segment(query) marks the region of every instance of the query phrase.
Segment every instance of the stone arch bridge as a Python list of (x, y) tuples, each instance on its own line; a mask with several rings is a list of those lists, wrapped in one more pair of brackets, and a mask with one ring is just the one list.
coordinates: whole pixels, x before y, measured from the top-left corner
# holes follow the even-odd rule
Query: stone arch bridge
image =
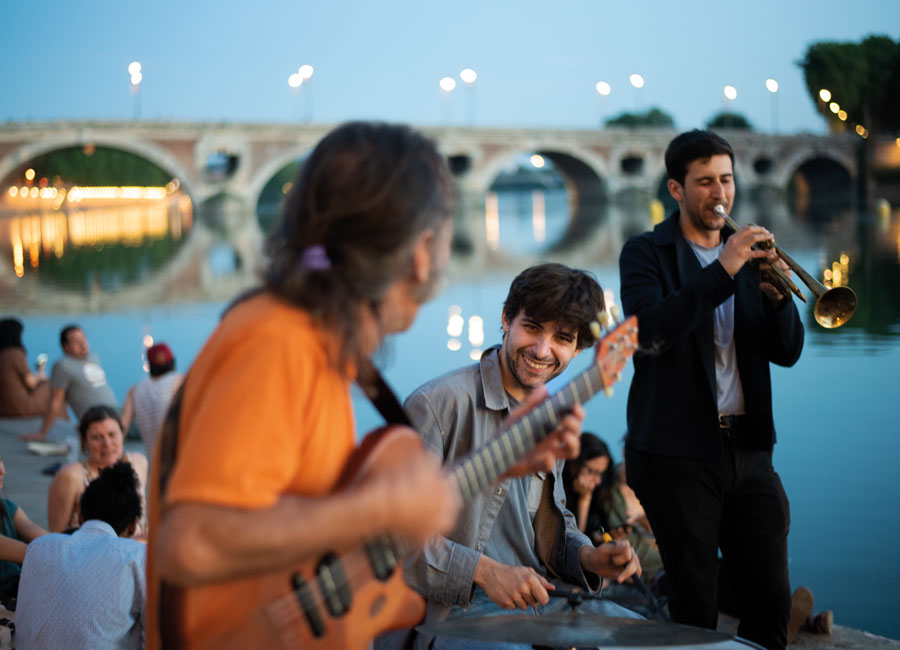
[[(178, 179), (196, 205), (201, 205), (211, 197), (224, 194), (254, 208), (265, 185), (282, 167), (306, 155), (334, 125), (144, 122), (46, 122), (0, 124), (0, 182), (38, 156), (62, 148), (90, 144), (128, 151), (149, 160)], [(620, 129), (584, 130), (444, 127), (422, 127), (450, 160), (464, 194), (482, 196), (500, 173), (521, 153), (539, 153), (555, 163), (575, 201), (614, 199), (623, 193), (638, 191), (655, 196), (665, 174), (663, 156), (666, 145), (677, 132), (664, 129)], [(767, 188), (785, 190), (796, 171), (807, 162), (823, 159), (836, 163), (854, 180), (857, 175), (854, 136), (773, 135), (733, 131), (723, 132), (736, 151), (735, 175), (743, 189)], [(216, 156), (225, 156), (230, 162), (228, 174), (210, 174), (209, 161)]]

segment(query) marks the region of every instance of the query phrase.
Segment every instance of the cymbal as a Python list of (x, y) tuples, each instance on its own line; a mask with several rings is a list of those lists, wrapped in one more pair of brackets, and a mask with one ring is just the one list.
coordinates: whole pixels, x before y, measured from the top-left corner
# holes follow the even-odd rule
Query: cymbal
[(517, 614), (453, 619), (417, 626), (417, 630), (425, 634), (478, 640), (558, 646), (589, 646), (635, 648), (688, 647), (703, 646), (708, 649), (711, 644), (718, 644), (723, 648), (756, 646), (727, 634), (711, 630), (673, 623), (641, 619), (610, 617), (577, 610), (565, 610), (548, 614)]

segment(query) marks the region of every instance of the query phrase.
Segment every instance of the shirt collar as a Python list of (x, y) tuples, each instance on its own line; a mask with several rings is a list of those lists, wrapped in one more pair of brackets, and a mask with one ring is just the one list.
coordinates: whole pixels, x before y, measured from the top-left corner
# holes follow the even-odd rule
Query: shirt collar
[(495, 345), (485, 351), (479, 362), (482, 386), (485, 399), (485, 406), (489, 409), (497, 411), (510, 409), (510, 405), (508, 397), (503, 385), (499, 354), (500, 354), (500, 345)]
[(104, 521), (96, 519), (90, 519), (92, 520), (85, 521), (76, 532), (82, 532), (90, 534), (103, 534), (118, 537), (110, 524)]

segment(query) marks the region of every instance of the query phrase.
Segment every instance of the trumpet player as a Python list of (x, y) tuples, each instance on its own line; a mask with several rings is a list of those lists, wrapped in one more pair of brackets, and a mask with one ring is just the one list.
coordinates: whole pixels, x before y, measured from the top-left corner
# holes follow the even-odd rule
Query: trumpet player
[(641, 350), (634, 358), (634, 375), (628, 398), (626, 456), (627, 481), (643, 504), (658, 542), (670, 586), (669, 607), (674, 621), (714, 629), (717, 622), (717, 556), (720, 549), (741, 610), (739, 635), (770, 649), (785, 648), (791, 599), (787, 563), (787, 541), (790, 519), (788, 499), (771, 461), (775, 438), (769, 365), (793, 366), (801, 354), (804, 332), (794, 301), (757, 273), (754, 264), (775, 264), (787, 268), (774, 251), (759, 250), (753, 245), (772, 239), (772, 234), (758, 225), (726, 230), (717, 205), (729, 213), (735, 197), (733, 149), (715, 133), (696, 130), (678, 135), (666, 148), (667, 188), (680, 208), (652, 231), (630, 238), (620, 256), (621, 300), (626, 313), (638, 315)]

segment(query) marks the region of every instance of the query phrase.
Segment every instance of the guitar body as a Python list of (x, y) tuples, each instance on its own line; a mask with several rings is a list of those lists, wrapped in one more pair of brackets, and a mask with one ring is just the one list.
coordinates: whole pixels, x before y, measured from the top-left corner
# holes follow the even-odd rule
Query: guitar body
[[(425, 601), (404, 583), (401, 558), (380, 580), (373, 568), (369, 548), (362, 544), (340, 555), (327, 555), (329, 567), (335, 569), (326, 577), (320, 572), (322, 557), (288, 570), (272, 572), (251, 579), (252, 587), (243, 590), (239, 603), (232, 601), (215, 623), (185, 634), (186, 642), (171, 645), (191, 648), (308, 648), (366, 650), (375, 636), (389, 630), (414, 626), (425, 616)], [(416, 433), (407, 427), (391, 426), (370, 433), (348, 461), (339, 489), (363, 480), (368, 476), (393, 471), (425, 452)], [(337, 614), (330, 613), (327, 603), (330, 598), (340, 600), (341, 595), (347, 599)], [(343, 585), (343, 589), (328, 589), (331, 584)], [(341, 572), (344, 578), (330, 578)]]

